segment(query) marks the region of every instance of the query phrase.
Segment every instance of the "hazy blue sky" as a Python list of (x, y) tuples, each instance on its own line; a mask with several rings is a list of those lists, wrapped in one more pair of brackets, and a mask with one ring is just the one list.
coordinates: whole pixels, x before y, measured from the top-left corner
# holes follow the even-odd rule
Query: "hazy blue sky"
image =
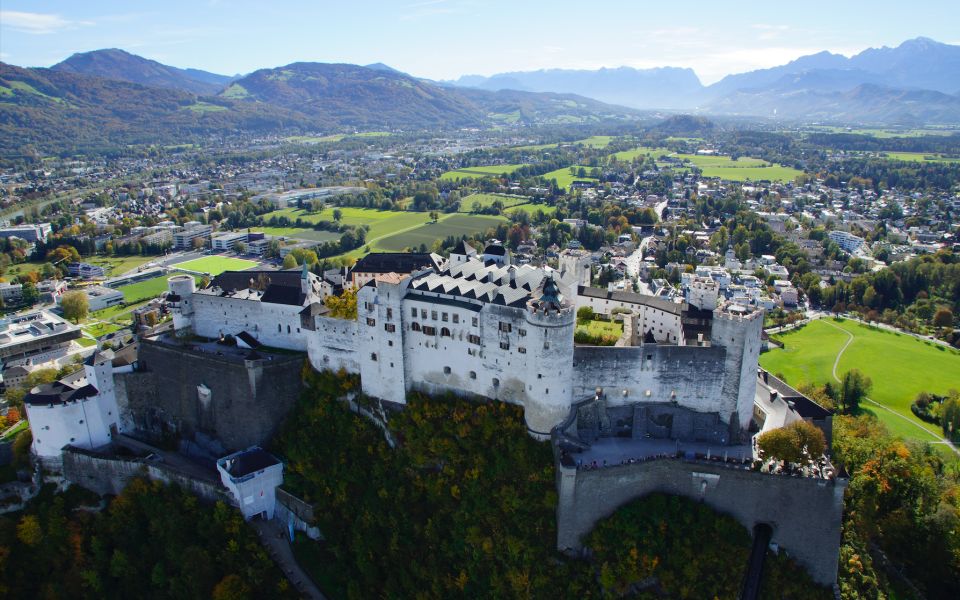
[(693, 68), (706, 84), (727, 74), (781, 64), (799, 56), (824, 49), (849, 55), (869, 47), (894, 46), (907, 39), (923, 35), (947, 43), (960, 43), (960, 4), (955, 0), (929, 1), (811, 1), (786, 3), (774, 1), (645, 2), (637, 1), (365, 0), (314, 1), (182, 0), (0, 0), (0, 60), (22, 66), (50, 66), (75, 52), (116, 47), (178, 67), (195, 67), (230, 75), (300, 61), (367, 63), (382, 62), (414, 75), (440, 79), (462, 75), (545, 68), (571, 68), (680, 66)]

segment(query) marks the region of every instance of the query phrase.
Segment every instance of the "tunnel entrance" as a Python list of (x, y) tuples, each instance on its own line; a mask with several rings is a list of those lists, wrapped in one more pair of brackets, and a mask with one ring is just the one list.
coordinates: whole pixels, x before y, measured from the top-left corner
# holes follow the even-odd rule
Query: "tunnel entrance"
[(753, 529), (753, 544), (739, 600), (757, 600), (759, 596), (763, 570), (767, 549), (772, 538), (773, 528), (769, 523), (756, 523)]

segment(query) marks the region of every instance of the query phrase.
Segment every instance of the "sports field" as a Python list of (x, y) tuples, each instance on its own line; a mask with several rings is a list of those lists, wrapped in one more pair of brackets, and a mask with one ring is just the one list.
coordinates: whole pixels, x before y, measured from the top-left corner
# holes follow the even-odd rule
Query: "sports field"
[(469, 236), (483, 232), (489, 228), (497, 226), (505, 221), (502, 217), (479, 215), (452, 214), (441, 216), (439, 222), (435, 223), (430, 222), (401, 233), (396, 234), (377, 240), (370, 245), (375, 250), (396, 252), (408, 247), (417, 249), (422, 243), (429, 249), (436, 240), (442, 240), (449, 236), (459, 237), (465, 235)]
[(532, 216), (536, 214), (538, 211), (542, 211), (545, 215), (552, 215), (556, 213), (557, 207), (544, 204), (527, 203), (515, 206), (504, 210), (504, 214), (510, 215), (516, 212), (525, 212)]
[(865, 401), (861, 406), (865, 411), (876, 415), (894, 433), (907, 438), (934, 441), (940, 433), (937, 427), (917, 419), (910, 411), (910, 405), (920, 391), (943, 394), (952, 388), (960, 388), (960, 352), (902, 333), (865, 326), (853, 320), (819, 319), (798, 329), (774, 336), (785, 344), (785, 349), (775, 349), (760, 356), (760, 366), (775, 374), (780, 372), (791, 385), (798, 386), (804, 383), (823, 384), (833, 380), (833, 366), (837, 363), (836, 374), (841, 377), (847, 371), (856, 368), (871, 378), (873, 385), (868, 397), (881, 406)]
[(499, 165), (468, 167), (445, 172), (440, 176), (440, 180), (456, 181), (461, 179), (474, 178), (509, 176), (515, 171), (520, 168), (528, 165), (522, 164), (507, 164), (503, 165)]
[(174, 265), (174, 268), (203, 273), (207, 273), (213, 276), (218, 275), (225, 271), (232, 270), (236, 271), (249, 269), (259, 264), (255, 261), (223, 256), (206, 256), (204, 257)]
[[(570, 187), (574, 181), (586, 181), (597, 182), (596, 178), (587, 176), (583, 177), (577, 176), (570, 172), (571, 167), (575, 172), (579, 171), (580, 166), (568, 167), (559, 169), (546, 173), (542, 176), (545, 180), (549, 181), (556, 178), (557, 185), (565, 189)], [(592, 169), (592, 167), (583, 167), (588, 174)]]
[[(124, 302), (128, 304), (150, 299), (157, 297), (163, 292), (167, 290), (167, 275), (163, 275), (132, 284), (116, 288), (119, 291), (124, 294)], [(97, 316), (100, 318), (106, 318), (113, 315), (103, 314), (118, 308), (117, 312), (121, 311), (122, 307), (112, 307), (98, 312)]]

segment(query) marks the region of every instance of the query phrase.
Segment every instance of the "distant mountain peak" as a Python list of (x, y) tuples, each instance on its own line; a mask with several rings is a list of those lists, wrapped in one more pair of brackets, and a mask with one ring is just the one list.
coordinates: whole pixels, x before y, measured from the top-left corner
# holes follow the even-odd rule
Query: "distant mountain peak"
[(222, 89), (233, 78), (196, 69), (180, 69), (151, 60), (118, 48), (109, 48), (73, 54), (65, 60), (50, 68), (55, 71), (87, 75), (157, 87), (181, 90), (203, 95), (213, 95)]

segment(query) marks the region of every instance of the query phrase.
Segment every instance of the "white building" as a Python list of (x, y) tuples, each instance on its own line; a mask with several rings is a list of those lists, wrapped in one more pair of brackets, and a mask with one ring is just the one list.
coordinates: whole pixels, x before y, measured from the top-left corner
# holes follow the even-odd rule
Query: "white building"
[[(82, 288), (81, 291), (88, 297), (89, 311), (92, 312), (119, 305), (124, 303), (124, 294), (118, 290), (97, 285)], [(62, 300), (62, 296), (57, 299), (58, 303)]]
[(248, 238), (247, 232), (225, 232), (212, 236), (211, 241), (211, 246), (213, 250), (227, 251), (231, 251), (237, 243), (246, 243)]
[(85, 449), (93, 449), (110, 443), (114, 434), (123, 431), (115, 394), (113, 372), (131, 372), (131, 366), (113, 367), (114, 352), (106, 350), (93, 353), (85, 362), (83, 370), (60, 381), (35, 387), (24, 398), (24, 404), (33, 435), (32, 450), (39, 458), (55, 462), (60, 460), (62, 447), (69, 445)]
[(849, 253), (854, 253), (865, 243), (864, 239), (845, 231), (832, 230), (828, 232), (828, 238), (837, 244), (840, 248)]
[(13, 225), (0, 227), (0, 238), (16, 237), (29, 242), (46, 241), (49, 236), (52, 232), (52, 227), (50, 223), (37, 223), (33, 224)]
[(175, 249), (193, 249), (195, 239), (201, 239), (206, 243), (210, 239), (212, 232), (212, 227), (209, 225), (205, 225), (195, 222), (186, 223), (183, 230), (173, 232), (173, 244)]
[(0, 320), (0, 360), (6, 363), (14, 359), (36, 357), (58, 351), (69, 345), (72, 340), (80, 338), (82, 334), (79, 327), (48, 311), (35, 311), (11, 316)]
[(273, 519), (276, 502), (275, 492), (277, 487), (283, 483), (283, 463), (259, 447), (252, 447), (217, 460), (217, 468), (222, 482), (234, 498), (244, 517), (248, 520), (255, 516), (261, 516), (268, 520)]
[(72, 277), (79, 277), (83, 279), (89, 279), (97, 277), (105, 277), (106, 273), (105, 269), (101, 266), (91, 264), (83, 262), (75, 262), (68, 265), (68, 275)]

